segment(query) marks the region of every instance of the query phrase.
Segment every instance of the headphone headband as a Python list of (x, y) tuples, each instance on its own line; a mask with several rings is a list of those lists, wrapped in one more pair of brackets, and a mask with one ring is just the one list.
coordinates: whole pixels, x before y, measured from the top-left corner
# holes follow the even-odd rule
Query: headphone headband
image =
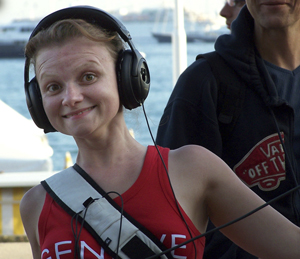
[(90, 6), (75, 6), (56, 11), (43, 18), (37, 25), (31, 34), (30, 39), (34, 36), (40, 31), (49, 27), (57, 21), (67, 19), (82, 19), (90, 23), (99, 25), (104, 28), (109, 30), (118, 32), (118, 33), (125, 42), (129, 42), (132, 39), (129, 32), (123, 24), (116, 18), (104, 11)]

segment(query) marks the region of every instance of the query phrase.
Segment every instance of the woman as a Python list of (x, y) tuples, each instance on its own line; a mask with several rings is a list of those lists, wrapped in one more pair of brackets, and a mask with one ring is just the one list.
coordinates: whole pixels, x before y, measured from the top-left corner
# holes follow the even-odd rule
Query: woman
[[(173, 247), (205, 232), (209, 217), (216, 226), (221, 225), (240, 217), (265, 203), (243, 184), (227, 166), (224, 162), (207, 150), (198, 146), (186, 146), (176, 150), (171, 150), (164, 148), (159, 149), (166, 166), (167, 172), (156, 149), (152, 146), (144, 147), (131, 137), (124, 120), (121, 99), (116, 70), (119, 52), (124, 48), (118, 33), (104, 29), (80, 19), (65, 19), (58, 19), (30, 39), (26, 47), (26, 56), (34, 65), (37, 85), (41, 94), (43, 108), (52, 127), (61, 133), (73, 136), (78, 147), (78, 153), (75, 170), (90, 177), (94, 183), (99, 186), (129, 214), (147, 228), (168, 248)], [(74, 228), (80, 228), (80, 224), (60, 207), (45, 190), (42, 185), (38, 185), (27, 192), (23, 198), (20, 207), (23, 223), (31, 245), (34, 258), (75, 258), (78, 248), (81, 258), (111, 258), (84, 227), (79, 234), (74, 234)], [(223, 229), (223, 233), (240, 246), (261, 258), (300, 258), (300, 229), (291, 223), (269, 206), (263, 209), (244, 219)], [(173, 253), (174, 258), (202, 258), (205, 240), (201, 238), (175, 249)]]

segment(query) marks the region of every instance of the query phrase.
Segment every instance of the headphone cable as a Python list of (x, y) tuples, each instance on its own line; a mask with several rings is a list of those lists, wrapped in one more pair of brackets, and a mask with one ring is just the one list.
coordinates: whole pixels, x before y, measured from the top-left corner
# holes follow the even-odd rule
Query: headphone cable
[(122, 229), (122, 225), (124, 212), (124, 203), (122, 195), (115, 191), (109, 191), (111, 192), (107, 192), (106, 195), (110, 194), (111, 193), (117, 194), (120, 198), (121, 202), (120, 217), (120, 222), (118, 235), (117, 244), (116, 253), (116, 257), (114, 258), (118, 259), (119, 257), (119, 248), (121, 236)]
[[(76, 213), (72, 216), (71, 223), (71, 227), (75, 240), (75, 242), (74, 247), (75, 245), (74, 258), (76, 259), (78, 255), (80, 259), (80, 255), (79, 242), (80, 237), (83, 227), (85, 220), (86, 214), (89, 207), (96, 199), (92, 199), (86, 206), (86, 207), (84, 210), (84, 215), (82, 219), (81, 225), (78, 233), (78, 219), (81, 212), (82, 214), (83, 210), (77, 213)], [(75, 229), (74, 231), (73, 224), (74, 216), (76, 220), (75, 223)]]
[[(197, 250), (196, 245), (194, 241), (196, 239), (194, 239), (190, 229), (182, 213), (177, 200), (174, 190), (172, 186), (168, 171), (168, 170), (161, 154), (152, 133), (148, 120), (143, 102), (141, 105), (144, 113), (145, 118), (150, 135), (155, 147), (162, 162), (164, 168), (167, 175), (168, 180), (171, 188), (172, 194), (174, 198), (177, 209), (188, 231), (192, 241), (189, 242), (193, 242), (193, 244), (195, 252), (195, 259), (197, 258)], [(162, 255), (168, 252), (163, 252), (165, 253), (159, 254)], [(169, 251), (172, 251), (176, 249), (173, 249)], [(152, 258), (156, 258), (154, 257), (149, 257)], [(166, 251), (168, 251), (167, 249)]]
[[(156, 258), (172, 251), (191, 242), (193, 242), (195, 249), (197, 249), (195, 245), (194, 240), (201, 238), (207, 235), (219, 230), (231, 225), (253, 214), (269, 205), (274, 202), (300, 189), (300, 185), (298, 185), (297, 180), (296, 178), (292, 166), (291, 168), (294, 178), (296, 185), (297, 186), (276, 197), (247, 213), (242, 216), (235, 219), (218, 227), (216, 227), (200, 235), (193, 237), (187, 224), (179, 208), (177, 200), (173, 189), (171, 183), (169, 176), (167, 167), (166, 166), (159, 150), (152, 134), (146, 114), (145, 109), (143, 103), (142, 106), (146, 121), (152, 140), (162, 161), (164, 167), (167, 174), (176, 203), (176, 205), (178, 209), (180, 214), (184, 221), (191, 236), (191, 239), (188, 240), (182, 243), (164, 251), (154, 256), (147, 257), (146, 259), (149, 259)], [(285, 147), (282, 138), (277, 124), (275, 119), (275, 123), (279, 132), (279, 136), (281, 143), (283, 146), (285, 153), (286, 153)], [(271, 111), (274, 119), (274, 114), (272, 110)], [(290, 161), (288, 158), (288, 163), (290, 163)]]
[(269, 205), (274, 202), (295, 191), (299, 189), (300, 189), (300, 185), (299, 185), (295, 187), (286, 192), (263, 204), (255, 209), (244, 215), (236, 219), (222, 225), (218, 227), (216, 227), (200, 235), (194, 237), (189, 240), (186, 241), (173, 247), (153, 256), (151, 256), (144, 259), (151, 259), (156, 258), (160, 256), (170, 252), (195, 240), (203, 237), (214, 232), (224, 228), (233, 224), (253, 214)]
[(285, 145), (283, 140), (281, 134), (276, 118), (274, 113), (270, 106), (269, 108), (270, 112), (272, 115), (277, 132), (278, 135), (283, 149), (284, 150), (285, 158), (290, 167), (291, 172), (296, 186), (298, 185), (298, 182), (293, 168), (291, 163), (291, 159), (289, 158), (289, 154), (287, 153)]
[[(91, 199), (85, 207), (85, 209), (80, 211), (72, 216), (71, 223), (71, 227), (73, 235), (75, 240), (74, 244), (75, 248), (74, 255), (74, 259), (75, 259), (79, 256), (80, 259), (80, 255), (79, 242), (80, 237), (83, 227), (88, 209), (89, 207), (94, 201), (100, 199), (98, 198), (94, 199)], [(119, 196), (121, 201), (120, 218), (120, 223), (119, 228), (115, 258), (118, 259), (119, 257), (119, 248), (121, 236), (122, 226), (124, 211), (124, 202), (122, 196), (118, 192), (114, 191), (110, 191), (105, 194), (102, 198), (106, 198), (104, 197), (109, 194), (113, 193)], [(84, 211), (84, 213), (79, 231), (78, 233), (78, 219), (83, 211)], [(73, 222), (74, 218), (76, 219), (75, 224), (75, 229), (74, 231)]]

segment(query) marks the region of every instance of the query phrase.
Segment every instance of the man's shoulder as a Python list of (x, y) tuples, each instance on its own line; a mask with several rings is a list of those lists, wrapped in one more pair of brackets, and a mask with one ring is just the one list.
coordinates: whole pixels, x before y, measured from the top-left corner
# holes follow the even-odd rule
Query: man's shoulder
[(215, 78), (210, 65), (207, 60), (203, 59), (198, 59), (188, 66), (185, 71), (181, 74), (176, 84), (176, 87), (180, 86), (184, 86), (185, 89), (189, 87), (195, 88), (195, 85), (200, 86), (207, 85), (211, 86), (216, 84)]
[(200, 69), (205, 71), (206, 69), (210, 69), (210, 65), (208, 61), (204, 58), (205, 56), (205, 54), (198, 54), (194, 62), (187, 68), (190, 69)]

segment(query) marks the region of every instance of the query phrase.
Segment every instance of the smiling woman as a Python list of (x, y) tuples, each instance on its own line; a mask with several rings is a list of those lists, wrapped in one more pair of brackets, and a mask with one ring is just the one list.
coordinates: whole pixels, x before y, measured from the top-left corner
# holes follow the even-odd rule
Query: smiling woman
[[(78, 154), (75, 165), (47, 179), (27, 192), (21, 202), (20, 209), (22, 218), (31, 246), (34, 258), (59, 258), (63, 255), (67, 258), (138, 258), (202, 258), (205, 240), (201, 235), (207, 228), (208, 216), (218, 227), (264, 205), (263, 201), (243, 184), (222, 160), (202, 147), (190, 145), (176, 150), (155, 146), (143, 146), (132, 137), (126, 125), (123, 114), (123, 108), (132, 109), (142, 105), (148, 94), (150, 83), (150, 76), (146, 61), (136, 49), (126, 28), (113, 17), (99, 9), (79, 6), (60, 10), (44, 18), (33, 32), (26, 49), (25, 86), (28, 108), (37, 125), (48, 132), (55, 131), (70, 135), (74, 138), (78, 147)], [(223, 233), (239, 245), (262, 258), (283, 258), (298, 259), (300, 255), (299, 245), (300, 229), (291, 223), (269, 206), (265, 206), (258, 213), (224, 229)], [(31, 61), (34, 65), (36, 77), (29, 81), (28, 70)], [(101, 39), (93, 37), (87, 27), (101, 34)], [(124, 41), (129, 45), (131, 49), (126, 49)]]
[[(113, 121), (118, 112), (120, 107), (118, 94), (117, 81), (115, 75), (115, 61), (110, 54), (105, 46), (101, 44), (97, 45), (91, 40), (84, 38), (76, 38), (74, 41), (64, 44), (64, 46), (56, 46), (39, 51), (36, 60), (37, 80), (41, 89), (41, 94), (43, 101), (43, 105), (47, 116), (52, 126), (57, 130), (68, 135), (72, 135), (78, 141), (77, 137), (84, 136), (89, 133), (88, 131), (94, 132), (99, 127), (101, 128), (102, 123), (107, 124), (110, 120)], [(84, 132), (79, 131), (83, 124)], [(94, 120), (90, 120), (92, 115)]]

